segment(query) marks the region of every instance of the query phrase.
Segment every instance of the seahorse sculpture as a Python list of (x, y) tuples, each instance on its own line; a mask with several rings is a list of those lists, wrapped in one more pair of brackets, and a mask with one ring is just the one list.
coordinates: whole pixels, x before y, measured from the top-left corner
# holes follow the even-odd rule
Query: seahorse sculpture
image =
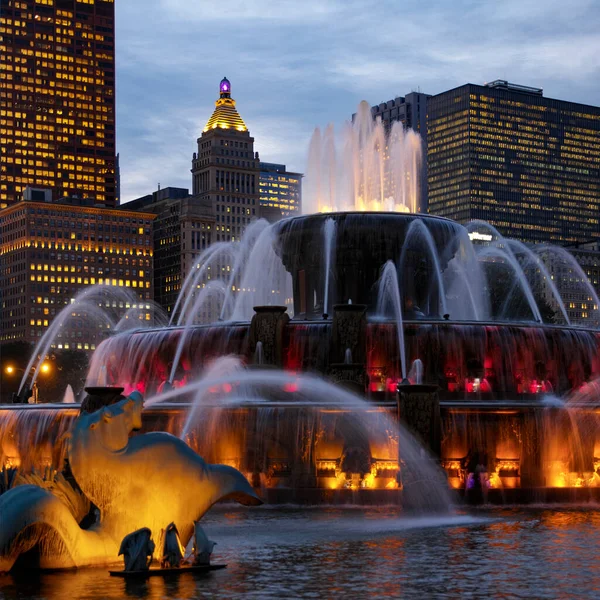
[(129, 438), (130, 432), (141, 427), (142, 397), (137, 393), (91, 413), (82, 413), (75, 422), (68, 440), (67, 453), (73, 475), (83, 493), (99, 508), (101, 519), (88, 529), (82, 529), (67, 505), (49, 491), (34, 485), (20, 485), (0, 496), (0, 572), (10, 570), (19, 556), (33, 548), (38, 549), (40, 568), (62, 568), (105, 565), (117, 562), (121, 541), (128, 534), (145, 526), (152, 531), (154, 539), (158, 539), (162, 529), (172, 522), (176, 522), (183, 543), (187, 544), (193, 533), (194, 525), (216, 501), (230, 498), (246, 505), (257, 505), (262, 503), (244, 476), (234, 468), (223, 465), (209, 465), (181, 440), (167, 433), (159, 432), (142, 434)]

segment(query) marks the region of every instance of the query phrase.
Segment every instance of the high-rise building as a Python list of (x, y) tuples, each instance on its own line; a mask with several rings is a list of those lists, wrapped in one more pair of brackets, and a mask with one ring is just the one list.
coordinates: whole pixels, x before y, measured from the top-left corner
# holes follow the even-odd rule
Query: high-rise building
[[(154, 214), (102, 208), (89, 200), (69, 198), (53, 199), (42, 190), (26, 190), (26, 199), (0, 211), (0, 283), (2, 290), (0, 333), (0, 341), (23, 340), (35, 343), (45, 333), (55, 317), (65, 306), (70, 305), (79, 293), (95, 285), (129, 288), (140, 299), (136, 307), (146, 320), (151, 320), (153, 254), (151, 225)], [(75, 316), (57, 334), (55, 342), (56, 348), (93, 350), (107, 333), (106, 324)], [(114, 306), (117, 315), (122, 316), (133, 306)], [(38, 196), (46, 201), (34, 201)]]
[(184, 279), (192, 268), (199, 254), (209, 246), (215, 238), (215, 217), (209, 200), (189, 195), (189, 189), (168, 187), (123, 205), (122, 209), (150, 212), (156, 215), (153, 225), (154, 255), (154, 300), (169, 313), (173, 310)]
[[(371, 113), (374, 119), (380, 119), (385, 126), (388, 134), (393, 123), (398, 122), (402, 123), (405, 129), (411, 129), (420, 134), (422, 142), (422, 154), (423, 158), (421, 167), (420, 188), (420, 202), (421, 212), (427, 212), (428, 201), (427, 180), (427, 102), (430, 95), (419, 92), (412, 92), (403, 97), (398, 97), (371, 107)], [(357, 115), (353, 114), (353, 120)]]
[(114, 0), (2, 0), (0, 15), (0, 209), (22, 199), (26, 186), (52, 189), (53, 198), (73, 196), (89, 198), (108, 207), (116, 206), (115, 107)]
[(548, 242), (566, 244), (600, 239), (600, 108), (544, 97), (541, 89), (515, 85), (502, 80), (483, 85), (467, 84), (431, 97), (428, 101), (428, 180), (429, 212), (465, 223), (475, 219), (487, 220), (504, 235), (526, 242)]
[(259, 171), (259, 159), (253, 148), (254, 138), (251, 137), (247, 127), (237, 110), (235, 101), (231, 96), (231, 83), (225, 78), (220, 82), (219, 96), (213, 113), (197, 141), (198, 151), (193, 155), (192, 166), (192, 194), (210, 202), (216, 218), (214, 241), (232, 241), (239, 240), (247, 224), (260, 216)]
[(260, 173), (259, 180), (260, 202), (261, 208), (266, 207), (280, 209), (282, 217), (299, 214), (301, 210), (302, 188), (302, 174), (287, 171), (285, 165), (280, 164), (260, 162)]

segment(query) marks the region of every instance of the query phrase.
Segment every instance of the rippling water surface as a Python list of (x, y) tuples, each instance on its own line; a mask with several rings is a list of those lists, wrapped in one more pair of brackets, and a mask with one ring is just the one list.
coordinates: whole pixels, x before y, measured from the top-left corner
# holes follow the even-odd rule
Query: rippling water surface
[(144, 582), (129, 584), (120, 579), (109, 577), (106, 569), (94, 569), (38, 575), (0, 576), (0, 598), (71, 598), (97, 600), (107, 598), (313, 598), (418, 597), (423, 598), (599, 598), (600, 507), (549, 507), (477, 510), (446, 517), (413, 518), (400, 515), (397, 509), (271, 508), (248, 509), (238, 508), (213, 510), (203, 521), (210, 538), (218, 542), (213, 557), (215, 562), (227, 562), (227, 569), (202, 576), (186, 574), (167, 579), (156, 577)]

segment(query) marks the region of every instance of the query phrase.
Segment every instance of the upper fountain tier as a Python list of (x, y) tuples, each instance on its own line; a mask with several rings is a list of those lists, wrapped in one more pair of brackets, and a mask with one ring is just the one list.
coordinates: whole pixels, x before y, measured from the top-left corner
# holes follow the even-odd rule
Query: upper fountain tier
[[(402, 257), (402, 288), (413, 300), (409, 302), (407, 318), (411, 318), (410, 309), (414, 307), (431, 316), (440, 316), (438, 306), (433, 307), (430, 299), (438, 296), (435, 271), (443, 268), (454, 255), (461, 241), (468, 238), (464, 227), (448, 219), (426, 215), (388, 212), (340, 212), (334, 213), (306, 215), (285, 220), (276, 225), (278, 233), (276, 252), (280, 255), (285, 267), (292, 274), (295, 317), (306, 318), (317, 317), (330, 311), (334, 304), (363, 304), (374, 310), (377, 297), (376, 283), (380, 276), (383, 265), (390, 259), (399, 266)], [(334, 221), (335, 227), (324, 228), (329, 218)], [(328, 262), (326, 250), (329, 246), (331, 251)], [(327, 261), (330, 265), (328, 278), (326, 271)], [(329, 294), (325, 293), (328, 280)], [(329, 299), (325, 307), (325, 295)], [(329, 244), (326, 235), (331, 236)]]

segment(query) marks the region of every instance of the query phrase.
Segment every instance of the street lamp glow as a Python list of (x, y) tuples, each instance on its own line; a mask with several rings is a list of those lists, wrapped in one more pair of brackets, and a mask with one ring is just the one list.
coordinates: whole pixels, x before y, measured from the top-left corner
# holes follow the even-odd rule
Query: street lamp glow
[(8, 365), (5, 370), (5, 371), (8, 375), (12, 375), (15, 371), (15, 369), (12, 365)]
[(47, 374), (50, 372), (51, 368), (49, 363), (46, 362), (41, 365), (41, 371), (42, 373)]

